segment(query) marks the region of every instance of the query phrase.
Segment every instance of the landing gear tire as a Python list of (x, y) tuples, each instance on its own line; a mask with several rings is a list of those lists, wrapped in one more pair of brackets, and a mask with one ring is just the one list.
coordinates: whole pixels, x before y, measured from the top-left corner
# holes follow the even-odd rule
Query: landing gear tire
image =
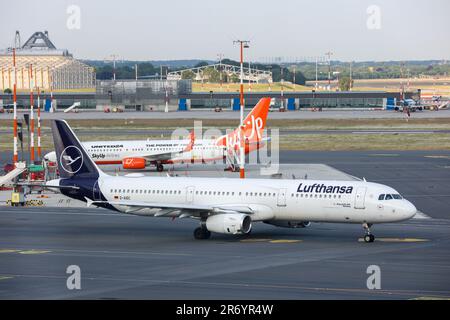
[(198, 240), (200, 240), (209, 239), (211, 236), (211, 232), (206, 229), (206, 228), (199, 227), (194, 230), (194, 238)]
[(372, 225), (373, 224), (365, 223), (363, 224), (363, 228), (364, 228), (366, 233), (364, 237), (364, 241), (367, 243), (371, 243), (374, 242), (375, 238), (376, 237), (372, 234), (371, 233), (370, 228)]
[(162, 172), (164, 169), (163, 165), (162, 164), (158, 164), (157, 163), (156, 168), (158, 172)]

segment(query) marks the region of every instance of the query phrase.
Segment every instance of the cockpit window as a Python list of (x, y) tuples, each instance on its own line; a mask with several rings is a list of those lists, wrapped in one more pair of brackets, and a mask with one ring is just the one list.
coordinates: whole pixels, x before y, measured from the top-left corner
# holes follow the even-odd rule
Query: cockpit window
[(378, 201), (379, 200), (392, 200), (394, 199), (399, 200), (404, 198), (399, 194), (383, 194), (379, 195)]

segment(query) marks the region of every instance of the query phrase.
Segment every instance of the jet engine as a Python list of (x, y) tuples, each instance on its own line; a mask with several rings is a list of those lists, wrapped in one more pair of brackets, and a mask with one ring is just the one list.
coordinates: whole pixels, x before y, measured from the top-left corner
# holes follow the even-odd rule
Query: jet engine
[(302, 228), (309, 227), (311, 223), (308, 221), (286, 221), (274, 220), (270, 220), (268, 221), (264, 221), (264, 223), (273, 225), (278, 227), (289, 228)]
[(146, 160), (143, 158), (125, 158), (122, 160), (122, 164), (124, 169), (144, 169), (146, 166)]
[(227, 214), (219, 214), (208, 217), (206, 221), (206, 228), (210, 231), (218, 233), (231, 234), (246, 234), (250, 232), (252, 227), (251, 222), (250, 216), (243, 214), (233, 213)]

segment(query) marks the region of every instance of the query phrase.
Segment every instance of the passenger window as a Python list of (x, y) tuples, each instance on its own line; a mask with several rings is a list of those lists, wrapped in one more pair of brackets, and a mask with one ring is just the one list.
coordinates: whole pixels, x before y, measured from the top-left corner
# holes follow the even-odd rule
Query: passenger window
[(378, 199), (379, 200), (384, 200), (385, 195), (383, 194), (381, 194)]

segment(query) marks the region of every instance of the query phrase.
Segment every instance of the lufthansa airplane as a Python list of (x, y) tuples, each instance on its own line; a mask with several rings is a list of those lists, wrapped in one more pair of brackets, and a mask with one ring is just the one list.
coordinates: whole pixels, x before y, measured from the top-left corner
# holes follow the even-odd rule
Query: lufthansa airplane
[[(190, 138), (185, 140), (145, 140), (123, 141), (97, 141), (83, 142), (84, 147), (92, 159), (99, 165), (121, 164), (124, 169), (143, 169), (150, 165), (154, 165), (159, 172), (164, 170), (163, 164), (202, 162), (211, 162), (217, 160), (222, 160), (228, 156), (230, 160), (234, 160), (233, 151), (236, 152), (239, 146), (240, 127), (233, 131), (216, 139), (195, 139), (193, 132), (191, 132)], [(271, 98), (262, 98), (247, 116), (244, 120), (242, 132), (245, 138), (245, 154), (263, 146), (266, 139), (262, 137), (265, 127), (267, 117), (270, 106)], [(56, 153), (53, 151), (43, 156), (47, 161), (56, 162)]]
[(145, 216), (198, 219), (201, 225), (193, 231), (195, 239), (208, 239), (212, 232), (227, 234), (249, 234), (253, 223), (263, 222), (280, 227), (298, 228), (308, 226), (310, 222), (326, 222), (362, 224), (365, 230), (364, 241), (373, 243), (374, 237), (370, 230), (370, 226), (375, 223), (397, 222), (409, 219), (415, 215), (416, 207), (405, 199), (393, 188), (383, 185), (364, 181), (300, 180), (214, 178), (127, 176), (109, 176), (99, 169), (66, 122), (62, 120), (53, 120), (52, 130), (60, 175), (60, 179), (47, 181), (47, 187), (60, 189), (64, 195), (87, 202), (88, 207), (92, 205), (125, 213)]

